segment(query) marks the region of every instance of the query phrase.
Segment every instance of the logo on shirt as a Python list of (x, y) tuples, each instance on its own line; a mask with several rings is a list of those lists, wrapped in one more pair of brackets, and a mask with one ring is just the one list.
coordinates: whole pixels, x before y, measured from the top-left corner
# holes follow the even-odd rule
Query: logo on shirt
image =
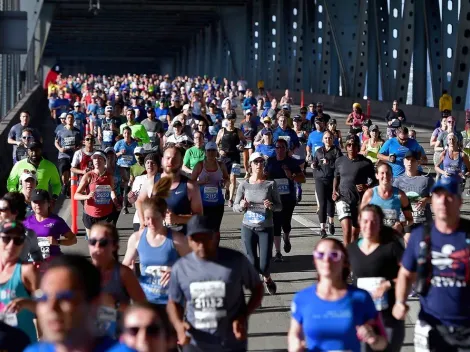
[(456, 251), (454, 245), (447, 244), (442, 247), (440, 252), (436, 251), (432, 251), (432, 265), (441, 271), (435, 275), (434, 275), (431, 282), (434, 287), (467, 287), (467, 274), (469, 274), (469, 263), (470, 251), (467, 247)]
[(52, 228), (54, 225), (54, 223), (49, 223), (43, 226), (47, 228)]

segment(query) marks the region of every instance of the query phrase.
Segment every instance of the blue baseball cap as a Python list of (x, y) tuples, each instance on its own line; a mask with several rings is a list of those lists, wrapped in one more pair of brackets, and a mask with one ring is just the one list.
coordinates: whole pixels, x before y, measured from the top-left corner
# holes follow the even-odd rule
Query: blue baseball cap
[(455, 176), (450, 176), (448, 177), (440, 177), (440, 178), (434, 185), (431, 190), (432, 194), (433, 193), (440, 190), (444, 190), (449, 193), (453, 195), (461, 196), (461, 191), (460, 187), (462, 182), (462, 178)]

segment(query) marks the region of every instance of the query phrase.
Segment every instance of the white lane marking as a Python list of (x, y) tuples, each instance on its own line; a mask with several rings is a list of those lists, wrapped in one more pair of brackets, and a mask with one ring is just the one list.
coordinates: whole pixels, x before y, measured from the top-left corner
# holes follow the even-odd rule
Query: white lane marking
[(319, 232), (320, 224), (311, 220), (310, 220), (303, 216), (299, 214), (294, 212), (292, 218), (294, 220), (302, 225), (312, 231), (316, 234), (320, 235), (320, 230)]

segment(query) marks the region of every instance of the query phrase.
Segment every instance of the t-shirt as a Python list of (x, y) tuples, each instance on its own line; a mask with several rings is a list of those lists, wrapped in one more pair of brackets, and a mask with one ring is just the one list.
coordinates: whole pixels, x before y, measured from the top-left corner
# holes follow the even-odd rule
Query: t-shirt
[[(437, 141), (440, 142), (440, 146), (444, 148), (446, 148), (448, 144), (447, 141), (447, 137), (449, 133), (448, 131), (442, 131), (442, 133), (438, 135)], [(461, 142), (462, 144), (463, 138), (463, 137), (461, 133), (454, 130), (453, 132), (457, 138), (460, 145)]]
[(187, 150), (184, 156), (183, 164), (190, 169), (193, 170), (195, 166), (198, 162), (203, 161), (205, 158), (205, 151), (204, 146), (202, 149), (195, 146), (193, 146)]
[(307, 142), (307, 146), (311, 148), (312, 150), (312, 154), (314, 154), (316, 150), (324, 145), (323, 140), (322, 142), (324, 132), (316, 131), (317, 130), (310, 132)]
[(362, 325), (371, 320), (377, 319), (377, 312), (371, 297), (367, 291), (349, 285), (346, 295), (338, 300), (334, 301), (326, 301), (318, 297), (317, 292), (317, 285), (315, 284), (299, 292), (294, 297), (291, 306), (291, 312), (292, 318), (302, 325), (303, 331), (306, 341), (306, 346), (309, 351), (344, 351), (361, 352), (361, 346), (356, 333), (356, 326)]
[(382, 146), (379, 153), (387, 156), (395, 154), (397, 160), (393, 163), (388, 163), (392, 167), (393, 177), (397, 177), (404, 173), (405, 169), (403, 161), (407, 152), (410, 151), (417, 153), (421, 153), (421, 149), (419, 144), (416, 140), (412, 139), (408, 139), (406, 143), (402, 146), (398, 141), (396, 137), (386, 141)]
[(145, 166), (143, 166), (138, 163), (132, 165), (130, 169), (130, 175), (134, 177), (142, 175), (145, 170)]
[(27, 347), (30, 343), (30, 339), (29, 339), (28, 335), (21, 330), (17, 328), (8, 325), (3, 322), (0, 322), (0, 351), (11, 352), (23, 352)]
[(248, 341), (238, 341), (233, 334), (232, 322), (246, 307), (245, 297), (243, 288), (253, 291), (260, 283), (259, 275), (243, 253), (228, 248), (220, 247), (217, 252), (217, 257), (213, 260), (205, 260), (200, 258), (193, 252), (179, 259), (173, 266), (169, 287), (169, 298), (175, 302), (186, 301), (186, 318), (191, 327), (189, 331), (191, 338), (191, 344), (198, 346), (202, 351), (225, 351), (246, 350)]
[(58, 132), (56, 136), (58, 143), (61, 147), (65, 149), (65, 153), (59, 152), (58, 155), (58, 159), (66, 158), (71, 159), (73, 156), (76, 147), (81, 145), (82, 141), (82, 136), (80, 130), (76, 128), (68, 129), (69, 128), (64, 128)]
[(23, 223), (26, 228), (35, 232), (37, 236), (39, 245), (41, 248), (43, 255), (45, 259), (49, 256), (56, 256), (61, 254), (60, 246), (54, 246), (48, 245), (45, 239), (50, 236), (58, 240), (65, 234), (72, 231), (67, 224), (62, 218), (55, 214), (51, 214), (48, 218), (40, 222), (36, 219), (35, 215), (31, 215), (30, 217), (26, 218)]
[(432, 221), (432, 215), (431, 208), (429, 202), (426, 206), (425, 209), (419, 210), (416, 207), (417, 201), (424, 197), (429, 197), (431, 194), (431, 189), (434, 184), (434, 179), (431, 177), (422, 175), (411, 177), (404, 174), (399, 177), (394, 179), (393, 185), (403, 191), (407, 196), (409, 200), (412, 207), (412, 211), (414, 223), (422, 223), (426, 221)]
[(64, 98), (63, 99), (59, 99), (59, 98), (55, 100), (54, 104), (54, 108), (57, 109), (56, 111), (56, 115), (57, 119), (62, 113), (67, 113), (69, 110), (70, 102), (69, 100)]
[[(466, 233), (470, 228), (470, 220), (461, 219), (458, 229), (451, 234), (443, 234), (433, 225), (431, 231), (431, 249), (433, 269), (433, 275), (427, 296), (420, 296), (421, 310), (419, 314), (419, 318), (431, 324), (436, 323), (451, 326), (470, 326), (470, 287), (465, 279), (469, 269), (468, 255), (469, 246), (466, 241)], [(403, 267), (411, 272), (416, 272), (420, 248), (420, 242), (423, 241), (424, 227), (422, 226), (413, 230), (403, 256), (402, 261)]]
[(138, 145), (136, 141), (132, 141), (129, 145), (123, 138), (122, 140), (120, 140), (115, 144), (114, 149), (116, 153), (120, 153), (122, 149), (126, 150), (124, 154), (118, 157), (117, 161), (117, 165), (122, 167), (126, 167), (129, 168), (136, 163), (134, 152), (135, 149)]
[(285, 166), (289, 169), (292, 174), (300, 174), (301, 170), (297, 160), (291, 157), (287, 157), (283, 160), (279, 160), (275, 157), (269, 158), (265, 166), (265, 170), (268, 174), (268, 178), (271, 180), (275, 180), (278, 188), (278, 191), (281, 197), (281, 201), (294, 200), (296, 199), (296, 192), (294, 182), (290, 179), (287, 178), (286, 173), (283, 168)]
[[(32, 130), (32, 134), (35, 140), (36, 141), (40, 141), (40, 136), (39, 132), (35, 129), (30, 127), (21, 125), (21, 123), (18, 123), (13, 126), (10, 130), (8, 134), (8, 138), (14, 139), (16, 141), (22, 141), (22, 131), (27, 128), (33, 129)], [(16, 154), (17, 145), (13, 145), (13, 156), (17, 155)]]
[(165, 132), (162, 121), (156, 120), (151, 120), (147, 118), (143, 120), (141, 124), (144, 126), (147, 132), (150, 141), (150, 145), (144, 147), (149, 150), (156, 148), (160, 145), (160, 140), (159, 133), (164, 134)]
[(362, 155), (358, 154), (355, 160), (351, 160), (346, 154), (336, 159), (335, 164), (335, 177), (340, 177), (339, 188), (340, 199), (351, 205), (356, 204), (360, 201), (361, 196), (357, 190), (356, 185), (363, 184), (369, 184), (371, 180), (375, 180), (375, 174), (373, 165), (371, 161)]
[(278, 139), (285, 139), (287, 142), (289, 149), (293, 149), (299, 147), (300, 143), (297, 135), (295, 131), (288, 127), (284, 130), (280, 127), (278, 126), (273, 132), (273, 144), (275, 144), (276, 143)]
[[(134, 351), (128, 348), (125, 349), (123, 348), (121, 349), (117, 347), (121, 345), (119, 343), (107, 336), (97, 338), (95, 346), (90, 352), (105, 352), (110, 351), (119, 352), (123, 352)], [(56, 346), (52, 343), (48, 342), (44, 342), (40, 341), (26, 348), (23, 352), (57, 352)]]
[(120, 126), (120, 133), (122, 134), (124, 127), (126, 127), (127, 126), (131, 128), (132, 136), (134, 138), (138, 138), (142, 141), (139, 142), (139, 146), (141, 146), (145, 143), (150, 143), (150, 140), (147, 131), (144, 126), (138, 123), (132, 124), (134, 125), (129, 125), (125, 123)]
[(101, 120), (102, 137), (103, 143), (106, 146), (110, 146), (114, 145), (115, 139), (116, 138), (118, 134), (113, 130), (115, 129), (119, 129), (120, 124), (120, 120), (117, 118), (113, 117), (109, 119), (105, 117), (105, 118)]

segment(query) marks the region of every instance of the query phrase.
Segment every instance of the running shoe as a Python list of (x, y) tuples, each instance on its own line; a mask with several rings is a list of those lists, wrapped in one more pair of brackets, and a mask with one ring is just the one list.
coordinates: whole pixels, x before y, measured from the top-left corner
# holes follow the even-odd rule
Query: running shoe
[(124, 206), (123, 210), (123, 214), (129, 214), (129, 211), (126, 206), (125, 208)]
[(269, 277), (268, 281), (265, 281), (265, 283), (267, 290), (270, 295), (275, 295), (277, 291), (277, 286), (275, 282), (270, 278)]
[(335, 228), (334, 223), (329, 223), (328, 226), (328, 232), (330, 235), (334, 235), (335, 233)]
[(292, 248), (289, 237), (284, 237), (284, 248), (283, 246), (285, 253), (289, 253), (291, 250), (291, 246)]
[(274, 258), (274, 262), (283, 262), (284, 260), (282, 254), (279, 252), (277, 252)]
[(322, 239), (326, 238), (328, 236), (326, 231), (325, 229), (321, 229), (320, 231), (320, 235)]
[(228, 207), (232, 208), (233, 206), (233, 202), (234, 201), (230, 200), (228, 202)]

